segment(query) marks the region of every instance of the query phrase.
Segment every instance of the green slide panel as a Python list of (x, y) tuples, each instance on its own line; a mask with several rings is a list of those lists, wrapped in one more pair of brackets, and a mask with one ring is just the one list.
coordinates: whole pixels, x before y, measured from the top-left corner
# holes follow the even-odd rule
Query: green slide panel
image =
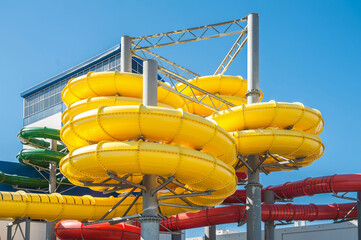
[(49, 162), (52, 161), (57, 163), (67, 154), (60, 152), (44, 149), (23, 149), (17, 156), (18, 161), (22, 164), (26, 164), (26, 162), (29, 162), (30, 164), (45, 168), (49, 168)]
[[(50, 143), (46, 141), (38, 139), (38, 138), (49, 139), (60, 141), (60, 132), (59, 130), (45, 127), (24, 127), (26, 128), (22, 128), (18, 134), (18, 138), (22, 141), (23, 144), (31, 144), (45, 148), (49, 148), (50, 147)], [(60, 144), (57, 144), (57, 150), (59, 151), (65, 148), (64, 147), (64, 146)]]
[[(33, 178), (24, 176), (20, 176), (11, 174), (7, 174), (0, 171), (0, 183), (11, 185), (15, 185), (20, 187), (29, 188), (48, 188), (49, 184), (47, 180), (39, 178)], [(70, 182), (66, 179), (63, 179), (62, 183), (59, 187), (68, 187)], [(58, 183), (62, 180), (59, 178), (56, 179)]]

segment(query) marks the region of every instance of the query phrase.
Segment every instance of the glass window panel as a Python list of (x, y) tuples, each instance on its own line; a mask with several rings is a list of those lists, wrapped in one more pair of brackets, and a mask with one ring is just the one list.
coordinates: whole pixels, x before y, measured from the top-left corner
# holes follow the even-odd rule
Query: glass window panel
[(62, 101), (61, 98), (60, 94), (56, 94), (55, 97), (55, 104), (57, 104), (61, 102)]
[(39, 104), (39, 111), (45, 110), (44, 109), (44, 101), (40, 101)]
[(34, 112), (34, 105), (33, 105), (29, 107), (29, 115), (32, 115)]
[(29, 104), (29, 100), (30, 99), (26, 98), (24, 100), (25, 107), (27, 107)]
[(120, 71), (120, 66), (117, 66), (116, 69), (118, 71)]
[(24, 114), (26, 118), (29, 114), (29, 108), (27, 106), (25, 109), (25, 113)]
[(55, 95), (54, 94), (54, 87), (50, 87), (49, 90), (49, 96)]
[(44, 92), (43, 90), (40, 94), (39, 92), (39, 101), (43, 101), (44, 99)]
[(103, 65), (103, 69), (104, 71), (108, 71), (109, 69), (109, 61), (107, 60), (105, 61), (104, 61)]
[(44, 90), (44, 98), (50, 97), (49, 96), (49, 88), (48, 88)]
[(112, 57), (110, 60), (110, 68), (114, 68), (115, 66), (115, 57)]
[(101, 72), (103, 68), (102, 67), (102, 63), (101, 63), (97, 65), (96, 66), (96, 72)]
[(95, 70), (95, 66), (94, 66), (90, 68), (90, 71), (94, 72)]
[(44, 109), (47, 109), (50, 105), (49, 106), (50, 100), (51, 99), (47, 98), (44, 100)]
[(139, 65), (138, 70), (140, 74), (143, 73), (143, 66), (141, 65)]
[(50, 99), (49, 106), (53, 106), (55, 103), (55, 96), (51, 96)]
[(133, 59), (132, 63), (132, 67), (133, 71), (137, 71), (137, 64)]
[(39, 112), (39, 103), (36, 103), (34, 106), (34, 111), (35, 113)]
[(116, 60), (116, 66), (120, 65), (120, 55), (117, 55), (115, 56)]

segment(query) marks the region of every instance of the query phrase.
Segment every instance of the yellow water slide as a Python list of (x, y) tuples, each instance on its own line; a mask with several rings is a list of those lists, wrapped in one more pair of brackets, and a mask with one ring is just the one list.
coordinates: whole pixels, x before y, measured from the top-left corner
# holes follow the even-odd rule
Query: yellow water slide
[[(190, 83), (238, 106), (229, 109), (218, 100), (211, 103), (224, 110), (217, 112), (168, 90), (170, 86), (165, 83), (160, 83), (158, 89), (158, 107), (150, 107), (142, 105), (142, 75), (129, 73), (105, 72), (92, 73), (70, 80), (62, 93), (62, 98), (68, 108), (62, 115), (63, 127), (61, 131), (61, 138), (71, 152), (60, 161), (60, 170), (72, 183), (81, 186), (91, 182), (94, 190), (103, 191), (104, 187), (94, 186), (101, 182), (115, 183), (114, 179), (109, 181), (109, 173), (137, 184), (141, 183), (142, 175), (149, 174), (164, 177), (175, 176), (175, 184), (168, 185), (172, 191), (181, 194), (209, 191), (212, 195), (188, 197), (184, 199), (197, 206), (216, 206), (236, 190), (237, 182), (234, 167), (239, 165), (238, 159), (254, 154), (267, 156), (262, 170), (269, 172), (287, 169), (277, 166), (299, 167), (306, 166), (322, 156), (324, 147), (318, 135), (323, 129), (324, 122), (319, 111), (306, 107), (300, 103), (284, 103), (270, 102), (245, 105), (246, 101), (247, 81), (241, 77), (227, 76), (208, 76), (189, 80)], [(121, 198), (94, 198), (90, 196), (80, 197), (38, 194), (28, 194), (23, 192), (11, 193), (2, 192), (0, 196), (0, 207), (7, 210), (0, 211), (0, 217), (28, 217), (52, 220), (63, 219), (91, 220), (99, 219)], [(178, 213), (189, 211), (189, 209), (163, 206), (167, 203), (184, 204), (183, 199), (163, 199), (159, 200), (161, 212), (167, 216)], [(129, 197), (107, 217), (123, 216), (135, 197)], [(175, 88), (188, 96), (195, 94), (198, 99), (206, 99), (200, 91), (191, 92), (184, 84), (177, 84)], [(140, 198), (127, 214), (141, 214), (142, 202)], [(161, 190), (157, 196), (172, 195), (171, 191)], [(237, 171), (246, 171), (246, 167), (240, 167)], [(128, 188), (118, 193), (130, 192)]]

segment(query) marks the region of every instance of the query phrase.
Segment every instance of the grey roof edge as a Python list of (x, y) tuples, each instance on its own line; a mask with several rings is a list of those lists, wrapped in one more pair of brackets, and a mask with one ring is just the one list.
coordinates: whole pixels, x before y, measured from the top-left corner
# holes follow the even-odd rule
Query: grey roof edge
[(57, 75), (38, 84), (20, 93), (20, 97), (24, 98), (34, 93), (47, 87), (68, 77), (73, 74), (86, 68), (90, 65), (95, 64), (112, 55), (114, 55), (119, 52), (120, 52), (120, 44), (119, 44), (115, 46), (98, 55), (87, 60)]

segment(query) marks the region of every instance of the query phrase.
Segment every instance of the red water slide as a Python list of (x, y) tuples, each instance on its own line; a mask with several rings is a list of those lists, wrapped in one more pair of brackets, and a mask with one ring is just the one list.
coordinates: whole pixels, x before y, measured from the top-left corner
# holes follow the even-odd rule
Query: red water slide
[[(347, 218), (355, 218), (357, 215), (357, 209), (355, 209), (348, 215), (347, 215), (356, 203), (321, 205), (296, 205), (292, 204), (272, 205), (264, 203), (262, 206), (262, 221), (277, 220), (282, 220), (286, 221), (295, 220), (305, 220), (309, 221), (320, 220), (333, 220)], [(139, 240), (140, 234), (139, 222), (135, 222), (135, 226), (124, 224), (111, 225), (107, 223), (85, 226), (81, 222), (70, 220), (65, 220), (58, 223), (55, 228), (55, 234), (62, 240), (96, 240), (100, 239), (111, 240)], [(242, 222), (246, 220), (245, 211), (246, 205), (235, 205), (232, 206), (208, 209), (195, 213), (185, 213), (176, 215), (162, 221), (161, 224), (167, 228), (173, 231), (188, 229), (207, 226), (238, 222)], [(161, 231), (167, 231), (162, 226)]]
[[(262, 190), (262, 202), (263, 200), (263, 194), (265, 190), (270, 190), (275, 192), (275, 198), (289, 199), (292, 198), (304, 196), (312, 196), (316, 194), (344, 192), (357, 192), (361, 191), (361, 174), (357, 174), (337, 175), (336, 174), (332, 176), (328, 176), (313, 178), (307, 178), (303, 180), (295, 182), (287, 182), (281, 185), (274, 186), (270, 186)], [(246, 199), (246, 190), (237, 190), (232, 196), (225, 199), (224, 203), (239, 203), (239, 199), (240, 200), (245, 203)]]
[[(295, 220), (305, 220), (309, 221), (320, 220), (333, 220), (347, 218), (353, 218), (357, 216), (357, 208), (353, 209), (357, 203), (322, 205), (316, 205), (312, 204), (308, 205), (278, 204), (272, 205), (264, 203), (262, 206), (262, 221), (277, 220), (282, 220), (286, 221)], [(338, 192), (356, 192), (361, 191), (361, 174), (351, 174), (347, 175), (337, 175), (314, 178), (308, 178), (304, 180), (292, 183), (288, 182), (284, 184), (276, 186), (270, 186), (263, 190), (271, 190), (275, 192), (276, 196), (286, 199), (303, 196), (311, 196), (315, 194)], [(140, 238), (140, 229), (135, 226), (123, 224), (118, 224), (114, 225), (104, 224), (85, 226), (81, 223), (76, 221), (61, 221), (56, 225), (55, 232), (58, 237), (63, 240), (69, 240), (86, 239), (93, 240), (100, 239), (113, 240), (127, 239), (131, 240)], [(241, 222), (246, 220), (245, 209), (245, 205), (235, 205), (232, 206), (209, 209), (195, 213), (185, 213), (173, 216), (163, 221), (162, 225), (173, 231), (236, 222)], [(238, 199), (245, 202), (246, 196), (245, 190), (238, 190), (234, 195), (236, 197), (230, 197), (225, 200), (225, 203), (230, 203), (239, 202)], [(135, 225), (140, 225), (136, 221)]]

